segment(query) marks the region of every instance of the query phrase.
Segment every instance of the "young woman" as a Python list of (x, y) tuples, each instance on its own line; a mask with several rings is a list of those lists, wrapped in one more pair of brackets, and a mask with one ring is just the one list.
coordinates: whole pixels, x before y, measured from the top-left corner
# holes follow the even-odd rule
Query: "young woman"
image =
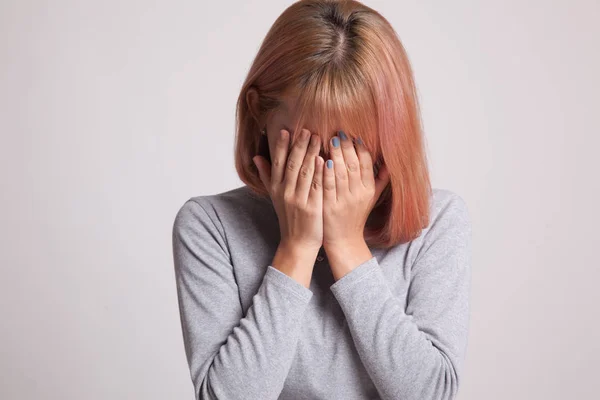
[(454, 398), (461, 382), (468, 337), (470, 277), (470, 221), (464, 200), (452, 191), (431, 188), (415, 87), (409, 60), (393, 28), (379, 13), (356, 1), (302, 0), (287, 8), (268, 32), (243, 85), (237, 105), (236, 170), (245, 185), (223, 193), (189, 198), (178, 212), (173, 225), (173, 251), (183, 336), (190, 371), (197, 399), (365, 399), (444, 400)]

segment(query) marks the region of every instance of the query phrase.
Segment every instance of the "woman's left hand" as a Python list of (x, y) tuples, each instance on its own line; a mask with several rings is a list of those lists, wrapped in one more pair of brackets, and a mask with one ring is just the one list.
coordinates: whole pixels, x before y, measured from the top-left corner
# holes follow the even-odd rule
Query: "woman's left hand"
[(323, 246), (326, 252), (334, 276), (337, 280), (363, 262), (372, 257), (364, 239), (364, 229), (368, 216), (389, 180), (389, 173), (384, 163), (375, 178), (374, 174), (372, 158), (362, 142), (358, 139), (356, 145), (341, 130), (331, 141), (330, 159), (326, 163), (323, 173)]

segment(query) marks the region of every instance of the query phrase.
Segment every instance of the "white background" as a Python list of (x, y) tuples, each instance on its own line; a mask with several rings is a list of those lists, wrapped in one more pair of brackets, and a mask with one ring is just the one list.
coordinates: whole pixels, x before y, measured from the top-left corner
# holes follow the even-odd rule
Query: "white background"
[[(0, 312), (0, 399), (193, 399), (193, 393), (182, 342), (171, 253), (171, 227), (177, 209), (191, 196), (221, 192), (241, 185), (233, 165), (234, 111), (241, 84), (264, 35), (290, 1), (52, 1), (1, 0), (0, 4), (0, 218)], [(596, 1), (403, 1), (381, 0), (364, 2), (383, 14), (395, 27), (412, 61), (421, 100), (434, 186), (455, 191), (466, 200), (472, 217), (474, 238), (471, 326), (465, 373), (459, 396), (461, 400), (590, 399), (598, 396), (600, 344), (599, 237), (600, 55), (600, 3)]]

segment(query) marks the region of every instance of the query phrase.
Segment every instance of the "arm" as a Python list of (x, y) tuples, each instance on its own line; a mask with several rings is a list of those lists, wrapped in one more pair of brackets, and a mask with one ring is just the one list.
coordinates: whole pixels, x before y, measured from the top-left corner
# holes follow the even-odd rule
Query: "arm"
[(444, 208), (425, 236), (421, 247), (412, 266), (412, 272), (405, 311), (403, 304), (391, 291), (376, 258), (365, 261), (334, 283), (330, 288), (342, 308), (359, 355), (383, 399), (426, 400), (449, 400), (454, 398), (458, 390), (467, 343), (469, 316), (470, 258), (471, 227), (466, 206), (460, 197), (454, 196)]
[(294, 355), (304, 312), (312, 296), (312, 291), (287, 275), (269, 265), (251, 305), (244, 316), (240, 301), (239, 293), (222, 227), (212, 210), (191, 199), (181, 207), (174, 221), (172, 237), (175, 272), (181, 322), (187, 359), (197, 399), (277, 399), (282, 389)]

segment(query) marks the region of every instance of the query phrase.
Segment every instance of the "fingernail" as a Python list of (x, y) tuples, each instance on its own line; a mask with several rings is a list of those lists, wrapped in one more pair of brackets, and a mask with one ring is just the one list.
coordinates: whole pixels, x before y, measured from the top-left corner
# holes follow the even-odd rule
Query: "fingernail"
[(333, 166), (333, 162), (330, 158), (329, 160), (327, 160), (326, 164), (328, 169), (331, 169)]
[(356, 141), (358, 144), (363, 144), (362, 140), (359, 138), (357, 138)]
[(338, 134), (340, 136), (342, 140), (346, 140), (347, 138), (347, 136), (344, 131), (339, 131)]
[(334, 138), (333, 136), (333, 146), (337, 148), (338, 146), (339, 148), (340, 143), (339, 139), (336, 135)]

